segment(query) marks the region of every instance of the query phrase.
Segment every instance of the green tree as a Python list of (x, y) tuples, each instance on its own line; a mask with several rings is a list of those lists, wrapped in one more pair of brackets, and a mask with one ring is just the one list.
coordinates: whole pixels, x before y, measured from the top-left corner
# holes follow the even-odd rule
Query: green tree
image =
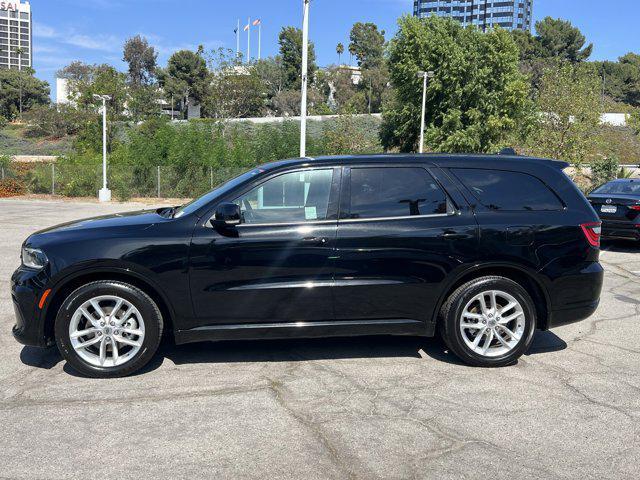
[(25, 118), (29, 126), (27, 132), (29, 136), (39, 137), (60, 138), (69, 135), (77, 134), (79, 131), (87, 122), (98, 121), (96, 114), (79, 111), (70, 105), (47, 105), (35, 106), (25, 114)]
[(432, 150), (452, 152), (493, 152), (512, 139), (513, 135), (524, 130), (531, 118), (532, 107), (529, 97), (529, 85), (518, 67), (518, 48), (507, 31), (498, 29), (483, 33), (477, 29), (466, 29), (453, 20), (434, 17), (423, 19), (405, 16), (399, 20), (399, 31), (390, 42), (388, 63), (394, 92), (393, 98), (383, 112), (384, 118), (381, 130), (381, 140), (386, 149), (397, 148), (404, 152), (416, 151), (419, 137), (423, 81), (416, 76), (419, 71), (435, 71), (435, 78), (430, 80), (427, 95), (425, 141)]
[(356, 57), (359, 66), (364, 69), (377, 67), (383, 62), (384, 48), (385, 44), (384, 31), (379, 31), (377, 26), (373, 23), (364, 23), (358, 22), (353, 25), (350, 34), (350, 42), (349, 49)]
[(539, 58), (543, 57), (542, 49), (539, 40), (527, 30), (514, 29), (511, 34), (519, 50), (520, 61), (524, 63), (531, 62)]
[(155, 78), (157, 66), (157, 53), (154, 47), (150, 46), (146, 38), (136, 35), (125, 42), (123, 50), (123, 61), (128, 64), (128, 79), (131, 86), (135, 88), (151, 84)]
[(95, 66), (94, 65), (91, 82), (87, 84), (81, 84), (77, 101), (78, 107), (91, 110), (96, 111), (100, 108), (102, 104), (101, 100), (95, 98), (94, 95), (109, 95), (110, 99), (107, 103), (107, 109), (110, 120), (121, 119), (125, 109), (125, 104), (127, 99), (126, 82), (126, 75), (120, 72), (110, 65), (104, 64)]
[(383, 103), (389, 90), (388, 85), (390, 80), (388, 67), (383, 63), (379, 65), (363, 70), (359, 88), (364, 94), (366, 100), (368, 113), (377, 113), (381, 112)]
[(34, 76), (34, 70), (26, 68), (21, 70), (9, 69), (0, 69), (0, 115), (10, 120), (17, 118), (21, 111), (27, 111), (38, 105), (47, 105), (49, 101), (50, 88), (48, 83), (40, 80)]
[(640, 137), (640, 109), (636, 109), (629, 115), (628, 120), (628, 124), (634, 134)]
[(594, 68), (589, 65), (575, 65), (568, 62), (560, 62), (553, 67), (547, 68), (543, 74), (537, 100), (539, 114), (537, 123), (530, 140), (532, 153), (539, 156), (565, 160), (578, 165), (593, 159), (598, 151), (601, 113), (600, 85)]
[(283, 63), (281, 58), (278, 54), (277, 56), (259, 60), (254, 65), (255, 71), (262, 83), (266, 91), (267, 97), (269, 100), (284, 90), (286, 82), (286, 77)]
[[(260, 116), (264, 113), (266, 94), (266, 86), (258, 75), (256, 65), (252, 64), (248, 66), (241, 64), (235, 53), (231, 50), (221, 48), (209, 54), (210, 66), (212, 73), (209, 87), (203, 102), (203, 108), (206, 116), (217, 118), (238, 118)], [(262, 67), (265, 63), (260, 61)]]
[(625, 70), (623, 93), (623, 102), (636, 106), (640, 106), (640, 55), (635, 53), (629, 53), (619, 58), (619, 62)]
[[(302, 43), (302, 31), (297, 28), (289, 26), (290, 27), (283, 27), (279, 35), (279, 48), (286, 79), (284, 88), (297, 90), (301, 88)], [(316, 61), (315, 50), (313, 42), (309, 42), (308, 51), (308, 73), (309, 83), (313, 83), (315, 72), (317, 70)]]
[(580, 62), (588, 59), (592, 52), (594, 44), (590, 44), (585, 47), (586, 39), (579, 29), (575, 27), (568, 21), (547, 17), (542, 20), (537, 22), (535, 26), (538, 41), (542, 56), (547, 57), (555, 57), (573, 62)]
[(67, 80), (67, 100), (76, 103), (82, 90), (88, 87), (93, 81), (96, 65), (90, 65), (80, 61), (75, 61), (56, 72), (56, 78), (59, 78)]
[(168, 98), (172, 95), (181, 101), (183, 112), (191, 98), (198, 102), (202, 102), (206, 96), (209, 85), (209, 72), (200, 48), (196, 53), (188, 50), (181, 50), (175, 53), (170, 57), (166, 68), (158, 73), (159, 82)]
[(337, 44), (336, 48), (336, 52), (338, 55), (338, 65), (340, 65), (341, 61), (341, 57), (345, 50), (344, 46), (341, 42)]

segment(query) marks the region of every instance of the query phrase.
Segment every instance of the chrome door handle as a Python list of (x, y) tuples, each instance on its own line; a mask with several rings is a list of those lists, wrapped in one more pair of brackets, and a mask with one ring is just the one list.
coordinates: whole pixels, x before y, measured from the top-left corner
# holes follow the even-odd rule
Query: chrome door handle
[(302, 239), (303, 242), (307, 244), (325, 244), (328, 240), (324, 237), (307, 237)]
[(446, 232), (441, 235), (441, 239), (442, 238), (446, 240), (458, 240), (467, 239), (471, 238), (471, 235), (467, 234), (450, 232)]

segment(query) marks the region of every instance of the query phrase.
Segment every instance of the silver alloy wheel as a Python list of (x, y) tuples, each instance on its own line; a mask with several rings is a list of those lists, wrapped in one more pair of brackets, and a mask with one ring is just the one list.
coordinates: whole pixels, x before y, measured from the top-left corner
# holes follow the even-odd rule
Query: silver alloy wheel
[(464, 342), (469, 349), (478, 354), (487, 357), (497, 357), (508, 353), (518, 345), (525, 332), (525, 315), (521, 304), (511, 295), (505, 292), (497, 290), (489, 290), (481, 293), (472, 298), (466, 305), (460, 318), (460, 329)]
[(92, 298), (83, 303), (74, 313), (69, 324), (69, 335), (72, 347), (81, 358), (93, 366), (104, 367), (112, 367), (122, 365), (132, 359), (141, 348), (144, 340), (145, 330), (144, 321), (141, 314), (133, 304), (121, 297), (110, 295), (105, 295)]

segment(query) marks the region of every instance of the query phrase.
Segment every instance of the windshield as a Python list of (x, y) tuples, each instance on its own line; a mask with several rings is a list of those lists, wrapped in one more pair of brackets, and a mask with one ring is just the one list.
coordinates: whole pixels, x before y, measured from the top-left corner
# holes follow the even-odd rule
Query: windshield
[(241, 184), (266, 170), (261, 169), (255, 169), (245, 173), (225, 183), (220, 185), (211, 191), (176, 209), (174, 218), (178, 218), (196, 211), (207, 204)]
[(610, 182), (595, 189), (592, 193), (597, 194), (613, 194), (636, 195), (640, 195), (640, 182)]

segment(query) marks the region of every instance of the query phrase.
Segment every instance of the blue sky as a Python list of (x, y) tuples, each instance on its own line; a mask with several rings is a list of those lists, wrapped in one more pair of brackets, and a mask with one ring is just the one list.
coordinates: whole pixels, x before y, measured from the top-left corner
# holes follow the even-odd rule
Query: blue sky
[[(277, 53), (277, 33), (283, 25), (301, 25), (301, 0), (245, 0), (239, 1), (209, 0), (31, 0), (34, 23), (34, 66), (38, 77), (48, 81), (54, 87), (55, 72), (75, 59), (91, 63), (109, 63), (123, 70), (122, 45), (125, 39), (136, 34), (143, 34), (159, 50), (159, 63), (164, 64), (173, 51), (184, 48), (195, 49), (199, 43), (208, 49), (222, 46), (234, 49), (236, 44), (233, 30), (238, 19), (245, 25), (248, 17), (263, 19), (262, 54), (266, 56)], [(640, 36), (637, 25), (640, 14), (640, 0), (534, 0), (534, 15), (537, 20), (548, 15), (567, 19), (580, 28), (595, 46), (593, 59), (614, 59), (630, 51), (640, 52)], [(310, 35), (315, 44), (319, 64), (324, 65), (338, 62), (334, 47), (340, 41), (347, 45), (349, 28), (355, 21), (374, 22), (387, 31), (387, 39), (396, 31), (396, 18), (412, 11), (412, 0), (313, 0), (311, 6)], [(253, 30), (251, 39), (252, 55), (257, 54), (257, 31)], [(246, 32), (241, 38), (241, 48), (246, 50)]]

